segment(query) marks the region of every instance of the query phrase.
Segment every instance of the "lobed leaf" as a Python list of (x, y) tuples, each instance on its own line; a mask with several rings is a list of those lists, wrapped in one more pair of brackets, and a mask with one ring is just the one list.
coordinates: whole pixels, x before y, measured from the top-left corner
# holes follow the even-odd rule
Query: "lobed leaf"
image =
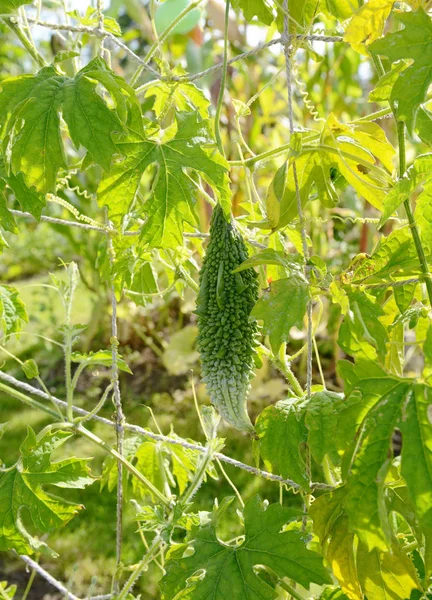
[(103, 177), (99, 190), (99, 202), (108, 206), (110, 218), (118, 225), (132, 207), (138, 195), (141, 178), (145, 170), (154, 163), (159, 167), (151, 195), (142, 207), (148, 218), (142, 229), (141, 241), (152, 247), (170, 247), (183, 243), (183, 222), (196, 227), (197, 219), (194, 207), (194, 187), (185, 169), (198, 172), (215, 190), (227, 215), (229, 210), (228, 166), (225, 160), (215, 149), (215, 144), (209, 121), (201, 120), (198, 113), (178, 113), (176, 117), (177, 133), (170, 139), (162, 143), (154, 134), (154, 123), (143, 127), (141, 115), (135, 112), (134, 119), (130, 124), (128, 134), (118, 137), (117, 146), (124, 159), (114, 164), (110, 172)]
[[(391, 101), (395, 106), (397, 118), (406, 122), (408, 130), (412, 133), (414, 128), (417, 113), (420, 106), (425, 100), (428, 87), (432, 80), (430, 65), (432, 61), (432, 50), (430, 42), (432, 34), (432, 19), (420, 8), (414, 12), (404, 12), (396, 13), (395, 16), (404, 28), (396, 32), (387, 34), (384, 38), (376, 41), (369, 48), (372, 53), (388, 57), (392, 63), (404, 59), (410, 59), (414, 62), (400, 74), (393, 86), (390, 97)], [(369, 2), (364, 6), (369, 6)]]
[(61, 129), (60, 112), (67, 124), (71, 138), (76, 147), (84, 146), (90, 152), (90, 159), (98, 163), (105, 169), (109, 169), (112, 156), (116, 149), (111, 137), (114, 132), (123, 130), (124, 126), (116, 111), (109, 108), (107, 104), (97, 92), (97, 81), (101, 82), (112, 96), (120, 114), (124, 117), (124, 95), (133, 100), (133, 91), (109, 70), (105, 62), (100, 58), (96, 58), (72, 78), (61, 74), (52, 66), (42, 68), (36, 75), (25, 75), (4, 80), (1, 85), (0, 104), (0, 126), (6, 145), (10, 148), (12, 173), (18, 177), (21, 171), (25, 184), (30, 188), (35, 187), (39, 193), (55, 192), (57, 174), (66, 164)]
[[(162, 581), (162, 598), (169, 600), (176, 598), (188, 598), (192, 600), (207, 599), (211, 596), (214, 600), (224, 600), (228, 597), (246, 598), (251, 596), (257, 600), (269, 600), (277, 597), (275, 590), (255, 572), (255, 566), (260, 565), (270, 568), (279, 578), (288, 577), (307, 588), (312, 582), (320, 584), (330, 583), (329, 575), (323, 566), (321, 557), (315, 552), (307, 548), (308, 535), (291, 525), (284, 527), (298, 516), (297, 511), (274, 504), (263, 510), (259, 497), (255, 496), (246, 503), (244, 511), (245, 536), (243, 542), (237, 545), (221, 543), (216, 534), (216, 526), (219, 516), (217, 510), (211, 518), (197, 526), (193, 526), (187, 541), (171, 553), (166, 563), (166, 574)], [(185, 550), (191, 546), (194, 551), (192, 555), (185, 554)]]
[(72, 432), (65, 431), (45, 432), (39, 440), (29, 426), (27, 436), (20, 448), (20, 458), (16, 465), (0, 476), (0, 551), (14, 549), (18, 553), (30, 554), (44, 549), (50, 551), (47, 545), (29, 532), (25, 524), (26, 520), (30, 519), (36, 530), (42, 533), (51, 533), (69, 521), (83, 507), (64, 500), (45, 491), (45, 486), (52, 485), (58, 488), (83, 488), (94, 481), (87, 466), (87, 459), (71, 458), (56, 462), (51, 462), (51, 454), (73, 436)]

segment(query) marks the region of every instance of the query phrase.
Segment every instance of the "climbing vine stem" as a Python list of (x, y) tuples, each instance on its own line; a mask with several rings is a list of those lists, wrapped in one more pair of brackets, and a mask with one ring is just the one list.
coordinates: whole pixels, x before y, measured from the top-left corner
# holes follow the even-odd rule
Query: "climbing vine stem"
[(220, 86), (215, 116), (215, 136), (220, 153), (225, 156), (220, 129), (220, 121), (223, 102), (227, 74), (228, 52), (228, 32), (229, 20), (230, 0), (226, 0), (224, 30), (224, 48), (222, 74), (220, 82)]

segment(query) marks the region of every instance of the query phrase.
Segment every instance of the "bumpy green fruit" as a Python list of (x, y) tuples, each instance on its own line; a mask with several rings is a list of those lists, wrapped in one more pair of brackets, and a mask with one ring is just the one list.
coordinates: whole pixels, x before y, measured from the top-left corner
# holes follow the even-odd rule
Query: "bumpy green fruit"
[(198, 329), (199, 327), (198, 346), (201, 356), (203, 380), (211, 401), (226, 422), (240, 430), (253, 432), (254, 428), (248, 416), (246, 404), (254, 362), (257, 327), (256, 322), (250, 320), (249, 315), (258, 297), (258, 286), (257, 275), (252, 268), (236, 273), (232, 272), (249, 256), (243, 240), (232, 222), (227, 222), (221, 206), (217, 205), (213, 213), (210, 229), (210, 239), (200, 275), (200, 289), (197, 301)]

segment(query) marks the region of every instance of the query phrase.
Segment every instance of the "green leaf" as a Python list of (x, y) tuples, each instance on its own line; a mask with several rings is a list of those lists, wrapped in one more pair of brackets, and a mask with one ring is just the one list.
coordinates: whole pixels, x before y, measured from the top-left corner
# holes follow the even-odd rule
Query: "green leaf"
[(227, 215), (230, 208), (230, 197), (227, 163), (215, 148), (215, 144), (209, 121), (200, 120), (198, 113), (180, 113), (176, 114), (177, 130), (173, 138), (161, 143), (158, 136), (154, 138), (149, 136), (154, 133), (154, 124), (147, 124), (146, 130), (143, 128), (140, 114), (135, 113), (128, 135), (119, 137), (117, 145), (124, 159), (114, 164), (109, 174), (104, 177), (100, 185), (99, 194), (99, 202), (108, 206), (110, 218), (118, 225), (131, 208), (137, 196), (142, 175), (147, 168), (155, 162), (158, 166), (158, 171), (149, 200), (143, 205), (147, 220), (142, 229), (142, 241), (152, 247), (172, 247), (183, 243), (183, 221), (195, 227), (197, 220), (194, 207), (194, 187), (185, 171), (189, 169), (199, 173), (214, 189)]
[(65, 431), (46, 432), (38, 441), (33, 430), (29, 426), (27, 436), (20, 448), (20, 458), (14, 467), (0, 476), (0, 521), (2, 525), (0, 533), (0, 551), (14, 549), (18, 553), (30, 554), (48, 548), (45, 543), (32, 535), (24, 524), (29, 518), (37, 532), (51, 533), (69, 521), (83, 507), (66, 501), (45, 491), (45, 486), (52, 485), (58, 488), (75, 488), (82, 489), (94, 481), (87, 466), (87, 459), (71, 458), (53, 463), (50, 458), (52, 453), (72, 437), (72, 433)]
[(270, 343), (274, 354), (276, 355), (281, 345), (289, 339), (289, 333), (292, 327), (296, 326), (301, 329), (303, 325), (303, 320), (309, 298), (309, 290), (307, 282), (302, 278), (296, 275), (289, 278), (281, 279), (271, 283), (269, 290), (265, 290), (262, 296), (256, 304), (251, 313), (251, 317), (263, 321), (263, 333), (270, 336)]
[(29, 359), (24, 362), (23, 362), (21, 366), (27, 379), (31, 379), (39, 376), (39, 372), (38, 367), (36, 363), (33, 359)]
[(295, 273), (300, 275), (303, 269), (304, 261), (302, 255), (295, 253), (289, 254), (269, 248), (251, 256), (232, 272), (240, 272), (249, 268), (262, 265), (278, 265), (284, 268), (287, 274)]
[(280, 204), (285, 190), (287, 177), (287, 170), (289, 167), (289, 163), (287, 160), (276, 172), (267, 192), (266, 203), (266, 212), (270, 226), (276, 228), (280, 219)]
[(73, 142), (78, 149), (81, 145), (89, 150), (92, 159), (106, 169), (110, 167), (111, 158), (116, 149), (111, 137), (114, 132), (122, 131), (124, 127), (116, 112), (110, 109), (98, 93), (96, 81), (100, 81), (112, 96), (120, 113), (123, 107), (118, 99), (132, 93), (126, 84), (120, 87), (120, 78), (114, 76), (101, 58), (96, 58), (72, 78), (59, 74), (54, 67), (44, 67), (35, 75), (25, 75), (4, 80), (1, 85), (2, 92), (0, 96), (0, 124), (11, 152), (11, 171), (18, 177), (21, 171), (27, 186), (43, 193), (55, 191), (57, 174), (60, 169), (66, 167), (63, 144), (60, 129), (60, 110), (67, 125)]
[[(258, 565), (270, 568), (279, 578), (287, 577), (307, 588), (312, 582), (320, 584), (330, 583), (330, 579), (322, 564), (321, 556), (305, 547), (309, 537), (292, 523), (283, 529), (285, 525), (291, 521), (298, 515), (297, 511), (274, 504), (263, 510), (259, 497), (253, 497), (246, 504), (244, 511), (245, 535), (244, 541), (236, 546), (226, 544), (217, 539), (216, 528), (219, 515), (217, 510), (212, 517), (198, 526), (193, 526), (187, 544), (183, 544), (171, 553), (165, 565), (166, 574), (162, 581), (162, 598), (168, 600), (178, 597), (193, 600), (207, 599), (211, 597), (215, 600), (225, 600), (229, 597), (238, 598), (252, 597), (257, 600), (269, 600), (277, 597), (275, 590), (256, 574), (254, 568)], [(185, 550), (193, 546), (194, 554), (184, 556)], [(197, 575), (204, 570), (204, 575)]]
[(414, 384), (413, 380), (391, 376), (374, 362), (360, 361), (354, 365), (342, 360), (339, 364), (339, 371), (345, 382), (347, 402), (339, 417), (338, 445), (342, 447), (355, 437), (354, 432), (360, 429), (361, 437), (355, 441), (356, 450), (347, 479), (346, 509), (350, 519), (350, 526), (359, 536), (369, 550), (375, 547), (385, 550), (389, 548), (392, 534), (384, 499), (384, 483), (391, 461), (389, 452), (393, 432), (396, 427), (400, 428), (403, 436), (402, 459), (402, 471), (419, 520), (426, 526), (431, 520), (432, 438), (428, 411), (432, 397), (431, 388), (420, 384)]
[(378, 355), (383, 360), (387, 352), (388, 333), (385, 327), (379, 320), (385, 313), (374, 297), (363, 291), (349, 290), (347, 293), (349, 300), (351, 309), (345, 317), (343, 322), (340, 328), (338, 342), (342, 349), (350, 355), (360, 354), (373, 359)]
[(407, 487), (421, 524), (426, 528), (431, 527), (432, 521), (432, 431), (431, 422), (432, 388), (428, 386), (417, 384), (410, 391), (403, 409), (400, 427), (403, 436), (402, 455), (402, 474), (407, 484)]
[[(205, 119), (209, 117), (209, 109), (210, 103), (202, 90), (196, 87), (193, 83), (185, 81), (180, 82), (160, 81), (156, 81), (145, 91), (145, 97), (156, 97), (152, 108), (157, 118), (162, 114), (166, 114), (167, 106), (171, 105), (179, 112), (190, 112), (197, 110), (202, 118)], [(173, 70), (173, 74), (179, 76), (184, 75), (184, 71), (177, 68)]]
[[(172, 464), (172, 471), (177, 481), (180, 495), (182, 494), (186, 488), (188, 484), (192, 479), (195, 472), (202, 453), (179, 445), (170, 444), (166, 444), (165, 449), (170, 456)], [(205, 482), (207, 475), (214, 479), (218, 479), (218, 475), (213, 465), (210, 463), (207, 469), (206, 473)], [(180, 440), (175, 434), (171, 433), (170, 437)], [(188, 439), (189, 443), (198, 444), (194, 440)]]
[[(117, 460), (110, 455), (107, 455), (104, 460), (100, 482), (100, 487), (101, 491), (106, 485), (110, 493), (117, 487), (118, 469), (118, 465)], [(143, 436), (132, 436), (130, 437), (126, 437), (123, 444), (123, 456), (130, 462), (134, 460), (135, 454), (143, 442)], [(127, 481), (128, 472), (123, 469), (124, 481)]]
[(345, 390), (346, 402), (339, 416), (337, 436), (337, 444), (339, 449), (346, 449), (348, 445), (354, 439), (356, 431), (360, 426), (368, 413), (378, 403), (379, 399), (391, 392), (401, 383), (406, 383), (403, 379), (399, 379), (389, 374), (377, 363), (367, 360), (357, 359), (355, 364), (342, 360), (338, 362), (338, 371), (345, 384)]
[[(351, 528), (356, 532), (369, 550), (376, 547), (386, 551), (391, 537), (391, 529), (384, 499), (384, 481), (390, 465), (389, 452), (393, 432), (398, 422), (403, 404), (407, 399), (409, 384), (396, 381), (394, 386), (390, 391), (380, 394), (379, 401), (374, 407), (370, 409), (363, 425), (364, 434), (350, 471), (347, 481), (349, 488), (346, 503), (346, 509), (349, 516)], [(380, 392), (380, 386), (375, 382), (376, 387)]]
[(0, 598), (3, 600), (13, 600), (17, 589), (17, 585), (11, 585), (10, 587), (6, 581), (0, 581)]
[(347, 19), (352, 16), (355, 10), (356, 6), (352, 4), (351, 0), (325, 0), (326, 7), (329, 13), (334, 16), (338, 18), (343, 20)]
[(406, 177), (398, 181), (385, 197), (382, 210), (383, 212), (378, 227), (382, 227), (388, 219), (410, 195), (416, 188), (419, 185), (428, 180), (432, 177), (432, 154), (425, 154), (417, 157), (411, 167), (407, 170)]
[(318, 600), (350, 600), (350, 598), (344, 594), (342, 590), (340, 588), (332, 587), (326, 587), (326, 588), (322, 594), (320, 595)]
[[(323, 130), (321, 137), (324, 147), (320, 151), (321, 161), (328, 172), (333, 165), (339, 172), (358, 194), (366, 199), (376, 208), (380, 210), (390, 182), (393, 169), (393, 158), (396, 151), (387, 139), (385, 134), (381, 127), (374, 123), (363, 123), (355, 125), (347, 125), (338, 121), (332, 112), (328, 118)], [(384, 169), (376, 166), (377, 159), (383, 164)]]
[(32, 0), (0, 0), (0, 15), (7, 15), (12, 14), (18, 11), (19, 7), (29, 4), (32, 4)]
[(306, 406), (306, 410), (305, 423), (308, 430), (308, 436), (307, 441), (313, 458), (320, 464), (322, 464), (325, 456), (328, 455), (334, 464), (338, 463), (339, 459), (335, 442), (338, 422), (338, 415), (344, 404), (344, 399), (342, 394), (328, 391), (323, 391), (312, 394)]
[(159, 291), (156, 273), (152, 262), (146, 261), (134, 261), (131, 271), (133, 278), (132, 285), (130, 285), (130, 290), (139, 294), (144, 294), (140, 297), (135, 294), (131, 295), (134, 302), (139, 305), (144, 306), (154, 298), (145, 296), (148, 294), (155, 294)]
[[(141, 444), (135, 453), (134, 457), (136, 458), (135, 466), (147, 479), (153, 483), (158, 490), (163, 491), (164, 489), (165, 476), (162, 450), (161, 445), (152, 441), (148, 441)], [(133, 493), (138, 494), (142, 497), (149, 494), (148, 490), (136, 477), (131, 478)]]
[(258, 417), (255, 426), (259, 441), (260, 454), (269, 470), (292, 480), (306, 488), (309, 486), (303, 450), (307, 441), (307, 431), (304, 420), (304, 406), (303, 401), (295, 398), (279, 401), (276, 405), (265, 408)]
[[(158, 4), (156, 8), (155, 23), (156, 29), (158, 34), (161, 34), (184, 9), (190, 4), (189, 0), (164, 0), (163, 4)], [(193, 30), (199, 23), (201, 16), (201, 12), (199, 8), (193, 8), (184, 18), (180, 20), (172, 30), (171, 34), (186, 34)]]
[[(203, 453), (171, 443), (162, 444), (148, 439), (143, 440), (142, 436), (133, 436), (125, 439), (123, 451), (126, 459), (134, 463), (141, 472), (159, 489), (163, 492), (165, 478), (173, 482), (172, 475), (177, 479), (179, 493), (182, 494), (191, 480), (197, 468), (197, 464)], [(101, 490), (106, 484), (110, 492), (117, 487), (117, 461), (109, 455), (104, 461), (101, 483)], [(148, 490), (134, 478), (129, 477), (131, 479), (133, 492), (143, 497), (148, 496)], [(207, 476), (217, 479), (218, 475), (211, 462), (206, 471), (204, 482)], [(174, 433), (169, 436), (176, 440), (181, 441)], [(189, 442), (196, 445), (201, 445), (192, 439), (188, 439)], [(125, 483), (128, 475), (125, 471)]]
[(342, 275), (343, 282), (362, 283), (366, 282), (370, 283), (385, 281), (394, 281), (394, 279), (407, 277), (411, 279), (415, 274), (419, 273), (419, 267), (418, 258), (412, 236), (408, 226), (393, 231), (386, 237), (382, 237), (371, 257), (367, 255), (355, 265), (348, 269), (348, 276)]
[(406, 65), (403, 61), (394, 65), (391, 71), (389, 71), (382, 76), (375, 87), (370, 93), (368, 99), (369, 102), (380, 102), (389, 101), (391, 96), (391, 92), (394, 85), (401, 72), (406, 69), (408, 65)]
[[(289, 24), (289, 30), (291, 34), (297, 32), (302, 33), (307, 30), (312, 26), (312, 22), (314, 18), (318, 13), (320, 7), (316, 0), (297, 0), (289, 5), (289, 13), (290, 17)], [(282, 4), (276, 1), (277, 11), (277, 24), (279, 32), (283, 32), (284, 28), (284, 13), (281, 9)], [(300, 27), (300, 31), (298, 26), (298, 24)]]
[(432, 113), (424, 108), (420, 107), (417, 113), (415, 127), (417, 133), (421, 140), (426, 144), (432, 147)]
[(12, 213), (8, 210), (6, 199), (1, 190), (1, 181), (0, 183), (0, 224), (5, 230), (15, 234), (18, 233), (18, 228), (14, 217)]
[(365, 594), (371, 600), (383, 598), (397, 600), (408, 600), (413, 589), (421, 589), (413, 564), (396, 541), (392, 542), (391, 551), (382, 551), (376, 548), (368, 552), (366, 546), (354, 536), (348, 527), (348, 521), (345, 509), (345, 502), (348, 489), (345, 485), (319, 497), (311, 506), (310, 513), (314, 523), (314, 529), (319, 537), (324, 551), (325, 558), (329, 563), (343, 590), (351, 600), (363, 600)]
[(344, 514), (338, 518), (333, 527), (331, 538), (329, 540), (326, 549), (326, 559), (331, 567), (333, 573), (337, 579), (343, 591), (353, 600), (363, 600), (363, 596), (358, 579), (355, 553), (354, 549), (355, 539), (354, 534), (349, 529), (349, 518)]
[(395, 545), (392, 549), (392, 552), (383, 552), (376, 548), (369, 552), (364, 544), (359, 543), (357, 555), (357, 567), (361, 586), (366, 597), (370, 599), (379, 598), (384, 598), (390, 600), (405, 600), (411, 596), (411, 592), (416, 589), (421, 589), (415, 569), (413, 564), (400, 547)]
[(6, 202), (9, 189), (14, 195), (16, 200), (20, 203), (22, 210), (31, 214), (39, 221), (43, 209), (46, 205), (46, 201), (43, 195), (39, 193), (33, 188), (30, 189), (25, 182), (22, 173), (15, 175), (11, 172), (8, 173), (2, 156), (0, 156), (0, 223), (8, 232), (17, 233), (16, 225), (12, 213), (8, 210)]
[[(84, 354), (77, 352), (72, 352), (71, 357), (72, 362), (79, 363), (85, 363), (89, 365), (100, 365), (108, 367), (112, 366), (112, 355), (111, 351), (107, 350), (101, 350), (97, 351)], [(121, 357), (120, 355), (117, 355), (117, 365), (120, 370), (132, 374), (132, 372), (125, 361)]]
[(396, 114), (398, 119), (406, 122), (409, 132), (413, 133), (417, 111), (426, 98), (427, 89), (432, 81), (432, 74), (430, 67), (432, 60), (432, 50), (430, 42), (432, 34), (432, 19), (420, 8), (414, 12), (405, 12), (395, 13), (395, 16), (404, 27), (401, 31), (387, 34), (383, 39), (375, 41), (369, 48), (372, 53), (388, 57), (392, 63), (403, 59), (412, 59), (413, 63), (404, 70), (397, 79), (392, 89), (390, 100), (396, 105)]
[[(95, 27), (99, 25), (99, 17), (98, 12), (93, 6), (88, 6), (85, 15), (81, 15), (78, 10), (74, 10), (67, 13), (70, 16), (77, 20), (81, 24), (85, 26), (91, 27)], [(121, 34), (121, 30), (119, 25), (114, 18), (103, 15), (103, 28), (107, 31), (115, 35), (120, 36)]]
[(264, 0), (233, 0), (232, 4), (235, 9), (239, 9), (243, 11), (244, 16), (247, 21), (251, 22), (254, 18), (256, 16), (259, 21), (266, 25), (269, 25), (273, 22), (274, 18), (272, 11)]
[(428, 182), (424, 187), (422, 192), (418, 197), (416, 201), (416, 206), (414, 216), (415, 221), (417, 224), (420, 231), (420, 238), (425, 249), (428, 253), (432, 253), (432, 182)]
[(28, 316), (24, 304), (19, 296), (19, 292), (15, 287), (3, 285), (0, 285), (0, 322), (6, 339), (12, 333), (16, 333), (20, 331), (23, 324), (28, 322)]
[(422, 375), (427, 381), (431, 378), (432, 374), (432, 323), (427, 330), (426, 339), (423, 346), (424, 358), (424, 367)]
[[(333, 182), (335, 169), (354, 188), (357, 193), (365, 198), (376, 208), (381, 209), (383, 200), (391, 180), (395, 150), (387, 139), (383, 130), (376, 123), (363, 123), (355, 125), (347, 125), (339, 122), (331, 112), (325, 124), (318, 143), (304, 146), (300, 154), (289, 159), (288, 167), (284, 164), (276, 173), (267, 193), (266, 202), (266, 209), (269, 225), (274, 229), (284, 227), (298, 216), (297, 197), (293, 166), (295, 162), (301, 205), (305, 205), (315, 190), (317, 197), (324, 206), (332, 207), (338, 202), (338, 195)], [(384, 168), (377, 166), (379, 160)]]
[(310, 514), (314, 523), (314, 530), (318, 536), (324, 551), (325, 557), (341, 587), (351, 600), (363, 600), (363, 595), (358, 580), (355, 558), (354, 534), (348, 529), (348, 519), (344, 509), (344, 503), (347, 491), (347, 487), (340, 487), (317, 498), (311, 507)]
[(312, 151), (297, 158), (290, 160), (283, 188), (276, 193), (275, 191), (283, 182), (276, 179), (283, 176), (278, 171), (269, 189), (266, 201), (266, 208), (273, 228), (281, 228), (295, 219), (298, 215), (297, 198), (293, 167), (294, 159), (295, 161), (301, 203), (303, 207), (308, 201), (314, 184), (321, 191), (320, 198), (324, 205), (329, 206), (334, 205), (337, 200), (337, 196), (330, 180), (330, 169), (326, 167), (323, 157), (318, 152)]
[(403, 285), (394, 287), (394, 290), (393, 290), (396, 303), (400, 312), (403, 313), (411, 304), (414, 298), (415, 293), (418, 283), (414, 282), (415, 283), (407, 283)]

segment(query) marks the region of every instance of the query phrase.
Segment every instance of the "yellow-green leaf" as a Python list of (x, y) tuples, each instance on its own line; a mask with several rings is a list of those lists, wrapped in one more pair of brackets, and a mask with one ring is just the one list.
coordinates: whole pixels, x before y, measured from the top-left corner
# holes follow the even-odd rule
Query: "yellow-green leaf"
[(368, 54), (363, 45), (368, 45), (381, 36), (384, 28), (385, 23), (393, 7), (394, 0), (368, 0), (356, 13), (351, 20), (348, 26), (344, 36), (345, 41), (349, 42), (357, 51), (364, 54)]

